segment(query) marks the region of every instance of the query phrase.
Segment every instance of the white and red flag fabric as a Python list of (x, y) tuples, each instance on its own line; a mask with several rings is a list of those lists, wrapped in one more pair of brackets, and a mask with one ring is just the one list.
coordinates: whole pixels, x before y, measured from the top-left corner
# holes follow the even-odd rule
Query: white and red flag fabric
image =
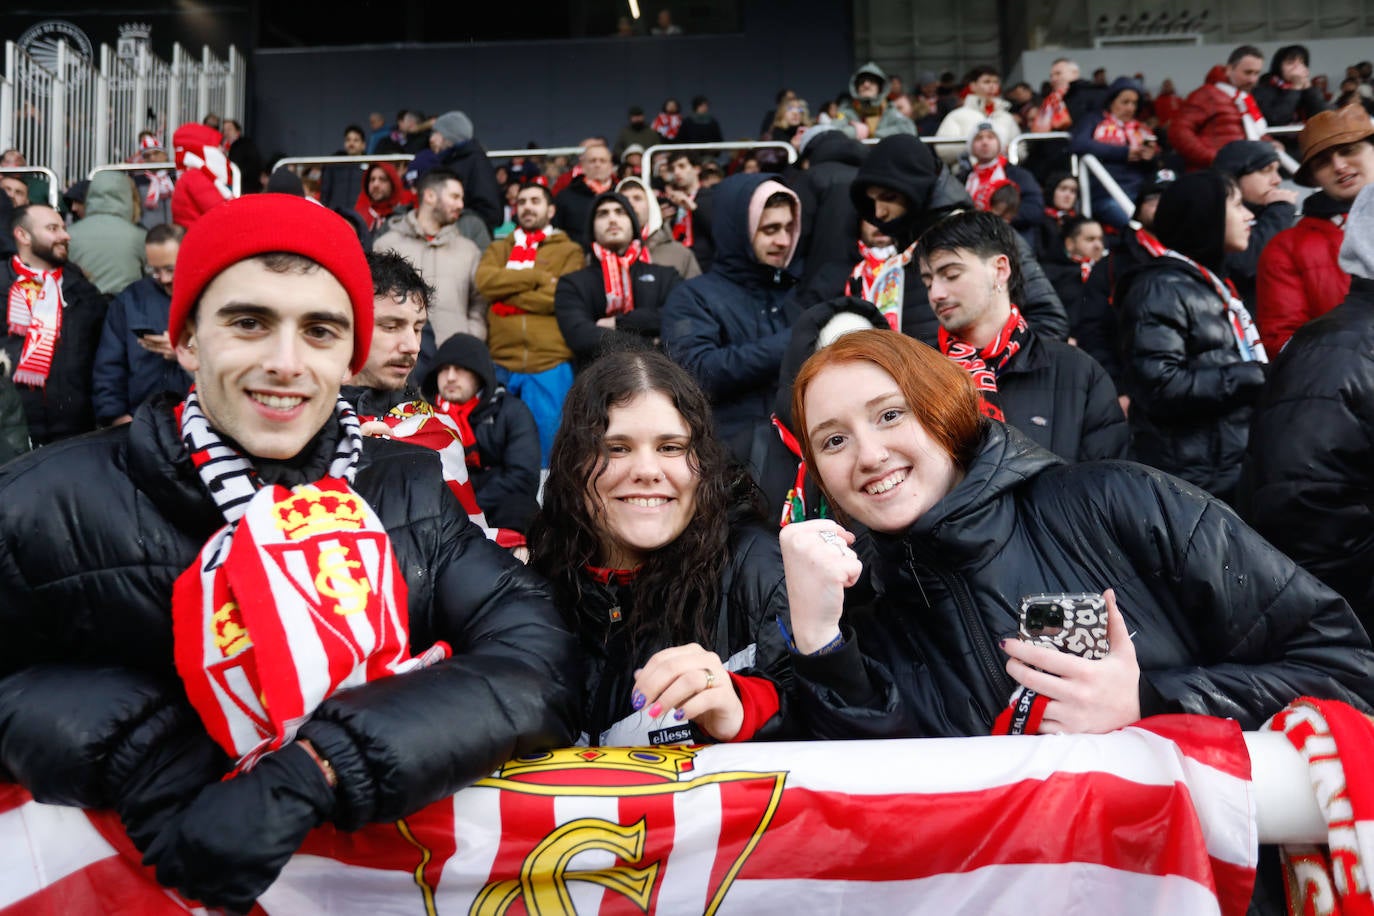
[[(327, 827), (315, 831), (254, 909), (264, 914), (534, 914), (987, 913), (1142, 912), (1242, 914), (1256, 874), (1257, 840), (1247, 750), (1235, 722), (1196, 716), (1165, 716), (1107, 735), (717, 745), (703, 748), (568, 748), (513, 760), (492, 776), (404, 820), (344, 834)], [(141, 914), (198, 912), (156, 884), (111, 814), (37, 804), (16, 786), (0, 786), (0, 914), (74, 913)]]

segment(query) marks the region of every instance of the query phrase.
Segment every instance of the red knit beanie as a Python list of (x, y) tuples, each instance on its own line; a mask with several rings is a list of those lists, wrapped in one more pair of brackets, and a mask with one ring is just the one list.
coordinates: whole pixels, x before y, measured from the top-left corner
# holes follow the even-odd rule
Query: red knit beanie
[(262, 193), (231, 200), (206, 212), (187, 231), (178, 251), (168, 331), (174, 345), (204, 290), (219, 273), (238, 262), (258, 255), (281, 252), (301, 255), (320, 264), (342, 284), (352, 304), (354, 323), (353, 355), (349, 370), (354, 373), (361, 371), (369, 355), (374, 316), (372, 279), (366, 258), (354, 228), (340, 216), (311, 200), (282, 194)]

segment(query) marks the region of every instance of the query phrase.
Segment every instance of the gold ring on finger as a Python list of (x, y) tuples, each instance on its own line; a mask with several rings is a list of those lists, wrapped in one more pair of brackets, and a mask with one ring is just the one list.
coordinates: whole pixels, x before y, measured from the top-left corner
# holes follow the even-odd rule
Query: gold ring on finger
[(706, 676), (705, 689), (710, 689), (714, 687), (716, 682), (716, 675), (709, 669), (704, 669)]

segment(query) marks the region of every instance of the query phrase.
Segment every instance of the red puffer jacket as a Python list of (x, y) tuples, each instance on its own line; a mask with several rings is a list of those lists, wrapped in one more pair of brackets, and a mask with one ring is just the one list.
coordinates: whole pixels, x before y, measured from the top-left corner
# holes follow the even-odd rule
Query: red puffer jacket
[(1190, 93), (1169, 122), (1168, 142), (1184, 157), (1189, 169), (1204, 169), (1210, 166), (1217, 152), (1228, 142), (1246, 139), (1242, 117), (1234, 101), (1213, 85), (1213, 73), (1209, 73), (1207, 83)]
[(1350, 276), (1338, 266), (1338, 255), (1344, 236), (1343, 229), (1326, 216), (1311, 215), (1311, 207), (1304, 206), (1305, 216), (1294, 226), (1276, 235), (1263, 250), (1258, 265), (1256, 318), (1267, 353), (1273, 359), (1299, 327), (1331, 310), (1345, 299), (1350, 287)]

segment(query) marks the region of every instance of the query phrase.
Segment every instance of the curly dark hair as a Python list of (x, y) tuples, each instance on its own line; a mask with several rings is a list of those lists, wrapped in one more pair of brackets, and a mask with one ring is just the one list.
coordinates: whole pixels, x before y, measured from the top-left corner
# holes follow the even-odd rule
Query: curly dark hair
[(659, 352), (627, 341), (622, 349), (607, 352), (579, 374), (564, 403), (562, 422), (552, 447), (543, 504), (530, 528), (531, 565), (553, 583), (558, 604), (579, 629), (600, 623), (584, 615), (582, 595), (588, 581), (583, 567), (597, 564), (601, 548), (599, 502), (592, 497), (594, 484), (610, 463), (604, 443), (611, 408), (621, 406), (645, 392), (660, 392), (672, 402), (690, 431), (689, 462), (698, 479), (694, 516), (676, 540), (649, 554), (633, 582), (631, 607), (626, 620), (633, 654), (642, 659), (662, 648), (695, 641), (710, 647), (723, 572), (727, 564), (730, 523), (742, 510), (756, 511), (755, 490), (749, 476), (735, 464), (713, 432), (708, 400), (686, 371)]

